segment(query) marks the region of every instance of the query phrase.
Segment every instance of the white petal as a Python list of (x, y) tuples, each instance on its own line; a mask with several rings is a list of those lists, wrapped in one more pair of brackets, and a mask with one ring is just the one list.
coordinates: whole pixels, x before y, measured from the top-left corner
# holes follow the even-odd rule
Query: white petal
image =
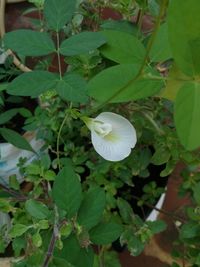
[(135, 145), (137, 140), (135, 128), (132, 125), (128, 120), (121, 116), (110, 112), (105, 112), (94, 118), (105, 123), (110, 123), (112, 126), (112, 134), (111, 132), (112, 137), (110, 139), (109, 135), (104, 137), (98, 135), (95, 131), (91, 131), (92, 142), (95, 149), (97, 153), (107, 160), (114, 161), (118, 161), (122, 160), (128, 156), (131, 152), (131, 147), (132, 149)]
[(91, 132), (92, 143), (96, 152), (100, 155), (105, 159), (111, 161), (118, 161), (122, 160), (128, 156), (131, 152), (131, 148), (129, 146), (125, 146), (120, 142), (119, 144), (118, 142), (114, 143), (112, 141), (108, 141), (94, 132)]
[(104, 112), (100, 114), (94, 119), (107, 123), (111, 123), (112, 127), (112, 131), (118, 138), (118, 142), (120, 141), (129, 146), (133, 149), (137, 141), (136, 132), (136, 131), (132, 124), (125, 118), (120, 115), (110, 112)]

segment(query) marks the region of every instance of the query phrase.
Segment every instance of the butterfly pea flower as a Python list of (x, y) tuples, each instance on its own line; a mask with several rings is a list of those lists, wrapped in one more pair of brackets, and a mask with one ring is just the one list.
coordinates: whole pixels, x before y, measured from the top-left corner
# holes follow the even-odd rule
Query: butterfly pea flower
[(91, 137), (92, 143), (96, 152), (105, 159), (109, 161), (119, 161), (129, 156), (137, 141), (136, 131), (132, 124), (125, 118), (120, 115), (110, 112), (104, 112), (100, 114), (95, 118), (88, 118), (84, 117), (83, 120), (91, 132)]

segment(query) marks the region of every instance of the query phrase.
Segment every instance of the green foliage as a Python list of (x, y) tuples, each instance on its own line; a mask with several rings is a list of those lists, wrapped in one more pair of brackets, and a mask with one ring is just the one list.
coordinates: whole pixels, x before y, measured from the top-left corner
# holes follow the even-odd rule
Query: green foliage
[(31, 200), (27, 200), (25, 204), (25, 207), (28, 213), (33, 217), (39, 219), (45, 219), (49, 216), (49, 212), (48, 208), (44, 204), (34, 200), (30, 199)]
[(184, 224), (181, 229), (180, 236), (180, 238), (184, 239), (188, 239), (195, 238), (198, 234), (199, 236), (200, 226), (198, 223), (193, 222), (189, 222), (189, 223)]
[(101, 52), (105, 57), (114, 61), (121, 64), (132, 64), (130, 63), (138, 64), (142, 63), (144, 59), (145, 53), (145, 49), (142, 43), (134, 36), (130, 34), (124, 32), (107, 30), (108, 31), (103, 31), (102, 33), (105, 37), (107, 39), (107, 43), (101, 48)]
[[(129, 101), (132, 100), (136, 100), (150, 96), (155, 94), (161, 89), (162, 85), (162, 81), (154, 81), (148, 78), (142, 78), (137, 77), (140, 67), (139, 65), (127, 64), (123, 64), (105, 69), (88, 82), (88, 94), (93, 97), (97, 100), (103, 102), (107, 101), (116, 103)], [(151, 73), (152, 69), (146, 69), (146, 73)]]
[(20, 224), (15, 224), (12, 228), (9, 234), (11, 234), (9, 235), (13, 238), (23, 235), (30, 227), (26, 225)]
[(102, 45), (106, 43), (106, 40), (102, 33), (96, 32), (82, 32), (78, 34), (73, 36), (72, 36), (61, 43), (60, 52), (62, 55), (67, 56), (71, 56), (78, 55), (89, 52), (96, 49)]
[(119, 238), (123, 230), (123, 228), (121, 225), (111, 222), (109, 223), (101, 223), (95, 227), (90, 230), (89, 235), (90, 233), (90, 238), (93, 243), (99, 245), (105, 245), (111, 243), (117, 239), (118, 238)]
[(157, 34), (150, 53), (150, 57), (152, 62), (160, 62), (165, 61), (171, 58), (172, 58), (171, 48), (169, 43), (168, 36), (168, 27), (167, 23), (165, 23), (161, 25)]
[(45, 19), (49, 28), (57, 32), (61, 30), (71, 19), (74, 13), (75, 9), (76, 1), (72, 0), (62, 0), (58, 1), (54, 0), (49, 0), (44, 2), (44, 13)]
[[(8, 178), (0, 190), (0, 210), (11, 215), (11, 223), (0, 225), (0, 252), (4, 252), (10, 241), (15, 257), (27, 255), (14, 266), (42, 267), (45, 256), (53, 254), (48, 264), (52, 267), (98, 267), (102, 265), (109, 267), (120, 266), (116, 253), (110, 250), (112, 242), (119, 239), (122, 245), (126, 245), (133, 257), (140, 254), (153, 235), (166, 229), (166, 224), (162, 221), (149, 222), (142, 219), (136, 214), (132, 203), (136, 201), (139, 209), (143, 206), (153, 206), (164, 191), (154, 180), (158, 180), (172, 172), (179, 161), (184, 161), (186, 167), (182, 172), (183, 180), (180, 186), (180, 195), (192, 196), (192, 204), (182, 208), (186, 213), (186, 223), (177, 224), (179, 239), (176, 243), (185, 245), (185, 258), (194, 266), (198, 266), (200, 262), (199, 246), (200, 230), (199, 222), (200, 216), (199, 160), (200, 156), (199, 147), (199, 102), (199, 28), (198, 11), (199, 4), (197, 0), (183, 2), (179, 0), (167, 1), (131, 1), (124, 0), (98, 1), (46, 0), (43, 6), (43, 1), (33, 1), (39, 10), (43, 10), (44, 18), (35, 22), (40, 31), (26, 30), (18, 30), (6, 34), (3, 40), (6, 49), (11, 48), (23, 63), (28, 62), (25, 56), (33, 56), (37, 62), (32, 72), (22, 74), (14, 68), (12, 56), (8, 57), (4, 64), (0, 66), (0, 133), (4, 139), (18, 147), (32, 151), (31, 146), (17, 133), (9, 129), (17, 125), (19, 131), (35, 131), (37, 138), (44, 140), (43, 152), (38, 153), (35, 160), (31, 162), (22, 157), (16, 165), (25, 182), (21, 185), (15, 172)], [(129, 157), (121, 162), (109, 162), (98, 156), (91, 144), (89, 131), (80, 119), (84, 116), (96, 117), (99, 113), (109, 111), (120, 114), (128, 119), (135, 127), (137, 134), (137, 143)], [(104, 10), (104, 7), (111, 7), (122, 13), (123, 21), (102, 21), (101, 14), (96, 14), (96, 10)], [(28, 97), (39, 97), (38, 106), (33, 112), (20, 104)], [(153, 23), (152, 28), (145, 30), (143, 20), (146, 14), (151, 14)], [(134, 194), (137, 183), (144, 183), (140, 196)], [(151, 172), (153, 167), (160, 170), (157, 178)], [(91, 245), (98, 245), (99, 255), (95, 254)], [(18, 125), (17, 117), (22, 116), (23, 122)], [(132, 16), (138, 21), (132, 23)], [(181, 257), (180, 251), (174, 256)], [(0, 166), (4, 166), (4, 162), (0, 160)], [(0, 54), (4, 51), (3, 45)], [(54, 74), (51, 70), (59, 72)], [(4, 177), (0, 177), (1, 183)]]
[[(74, 266), (79, 267), (85, 267), (85, 266), (89, 267), (93, 267), (94, 254), (91, 248), (86, 249), (81, 247), (78, 242), (78, 241), (74, 235), (71, 235), (71, 236), (63, 241), (63, 247), (62, 251), (60, 251), (56, 250), (55, 253), (56, 257), (59, 257), (64, 259)], [(70, 251), (69, 249), (70, 247)]]
[(81, 185), (79, 179), (77, 175), (70, 164), (67, 164), (59, 173), (55, 179), (55, 182), (53, 188), (53, 198), (55, 202), (59, 208), (65, 210), (67, 213), (67, 218), (70, 218), (76, 214), (80, 206), (82, 200), (82, 196)]
[(4, 37), (5, 46), (10, 49), (11, 49), (17, 53), (24, 56), (43, 56), (55, 52), (55, 46), (52, 40), (48, 34), (44, 32), (38, 32), (30, 30), (25, 30), (19, 29), (21, 30), (18, 30), (6, 33)]
[(175, 121), (177, 132), (181, 142), (187, 149), (192, 150), (198, 148), (200, 145), (200, 141), (199, 132), (200, 128), (198, 122), (200, 114), (200, 85), (197, 83), (185, 83), (181, 89), (180, 90), (176, 98), (175, 105)]
[(112, 30), (122, 32), (124, 32), (135, 35), (138, 31), (136, 26), (130, 22), (126, 20), (121, 20), (119, 21), (110, 19), (108, 20), (103, 22), (103, 24), (101, 24), (101, 28), (104, 30)]
[(168, 13), (168, 19), (169, 39), (173, 56), (179, 68), (186, 74), (190, 76), (194, 76), (200, 73), (200, 61), (199, 54), (200, 56), (199, 45), (199, 32), (200, 22), (198, 18), (199, 14), (200, 3), (198, 0), (186, 1), (176, 0), (170, 2)]
[(64, 75), (63, 79), (58, 81), (55, 88), (60, 97), (67, 101), (79, 102), (83, 103), (87, 102), (88, 98), (86, 94), (86, 83), (84, 79), (80, 76), (76, 74), (69, 74), (65, 76)]
[(56, 75), (46, 71), (31, 71), (33, 72), (28, 72), (21, 75), (16, 78), (10, 83), (9, 84), (7, 88), (8, 93), (15, 95), (26, 96), (37, 97), (41, 94), (56, 87), (56, 83), (58, 79)]
[(90, 190), (86, 193), (81, 204), (80, 208), (78, 212), (77, 220), (80, 225), (84, 227), (88, 230), (95, 226), (100, 220), (106, 203), (105, 193), (104, 193), (103, 189), (97, 187)]

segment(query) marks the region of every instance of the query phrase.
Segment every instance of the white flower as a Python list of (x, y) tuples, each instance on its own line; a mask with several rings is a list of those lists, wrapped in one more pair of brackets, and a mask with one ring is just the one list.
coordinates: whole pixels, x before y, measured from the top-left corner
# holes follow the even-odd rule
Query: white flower
[(94, 119), (88, 118), (83, 119), (86, 124), (91, 131), (91, 137), (93, 146), (97, 153), (101, 155), (105, 159), (111, 161), (118, 161), (122, 160), (127, 157), (131, 153), (131, 149), (135, 146), (137, 140), (135, 128), (133, 126), (128, 120), (121, 116), (117, 114), (110, 112), (103, 112)]

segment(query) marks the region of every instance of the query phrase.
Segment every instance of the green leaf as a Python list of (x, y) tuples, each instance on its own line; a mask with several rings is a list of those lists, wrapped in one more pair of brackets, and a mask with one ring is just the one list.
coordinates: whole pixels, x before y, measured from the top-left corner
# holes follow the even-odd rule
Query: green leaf
[(120, 215), (125, 223), (130, 224), (131, 221), (132, 219), (133, 214), (134, 216), (133, 211), (129, 203), (125, 200), (121, 198), (118, 198), (117, 201), (117, 205), (119, 209)]
[(14, 238), (22, 235), (31, 227), (21, 224), (15, 224), (11, 229), (9, 234), (10, 234), (11, 237)]
[(50, 212), (47, 206), (44, 204), (35, 200), (31, 199), (29, 200), (27, 200), (25, 204), (25, 208), (30, 215), (35, 218), (40, 219), (45, 219), (49, 216)]
[(71, 235), (70, 237), (64, 240), (63, 241), (63, 248), (62, 250), (58, 250), (58, 248), (55, 252), (55, 256), (64, 259), (76, 267), (93, 267), (94, 255), (94, 254), (93, 250), (89, 247), (85, 249), (85, 248), (80, 247), (78, 241), (74, 235)]
[(19, 29), (21, 30), (17, 30), (10, 32), (6, 33), (4, 37), (4, 42), (6, 47), (21, 55), (28, 56), (43, 56), (55, 52), (55, 48), (54, 44), (52, 40), (47, 33), (43, 32), (38, 32), (31, 30)]
[(41, 247), (42, 245), (42, 240), (41, 236), (39, 232), (37, 232), (33, 235), (32, 236), (32, 241), (34, 246), (37, 247)]
[(107, 39), (107, 43), (101, 48), (101, 52), (105, 57), (110, 59), (116, 62), (121, 64), (132, 63), (140, 64), (144, 60), (145, 54), (145, 49), (143, 45), (137, 38), (130, 34), (124, 32), (107, 30), (108, 31), (103, 31), (102, 33), (105, 37)]
[(194, 198), (198, 205), (200, 205), (200, 183), (198, 183), (198, 185), (197, 183), (193, 189), (193, 194)]
[(194, 237), (199, 236), (200, 230), (200, 225), (196, 222), (189, 222), (185, 224), (181, 227), (180, 233), (180, 237), (183, 239), (187, 239), (196, 238)]
[[(162, 88), (163, 82), (159, 80), (152, 80), (148, 78), (142, 78), (134, 80), (138, 73), (140, 66), (133, 64), (123, 64), (119, 65), (105, 69), (90, 80), (87, 86), (88, 94), (92, 97), (101, 102), (107, 102), (105, 101), (114, 102), (124, 102), (133, 100), (137, 100), (143, 98), (154, 95)], [(146, 69), (146, 73), (152, 73), (152, 68)]]
[(63, 28), (63, 26), (70, 21), (74, 13), (76, 4), (76, 1), (72, 0), (58, 0), (60, 1), (54, 0), (49, 0), (44, 2), (44, 16), (46, 20), (48, 27), (49, 28), (56, 31), (57, 32)]
[(179, 68), (186, 74), (193, 76), (200, 73), (200, 38), (199, 36), (200, 22), (199, 18), (200, 2), (199, 0), (194, 0), (186, 1), (178, 0), (170, 1), (168, 12), (168, 21), (169, 39), (173, 56)]
[(54, 89), (56, 85), (56, 76), (52, 73), (45, 71), (31, 71), (33, 72), (28, 72), (21, 75), (16, 78), (8, 85), (7, 89), (8, 93), (14, 95), (25, 96), (38, 97), (38, 96), (46, 91)]
[(57, 92), (60, 96), (62, 98), (65, 100), (75, 102), (79, 102), (83, 103), (87, 102), (88, 98), (86, 94), (86, 83), (84, 79), (80, 76), (76, 74), (67, 74), (67, 75), (63, 77), (63, 79), (58, 81), (56, 86), (56, 90)]
[(167, 225), (164, 221), (160, 220), (155, 220), (157, 221), (148, 221), (146, 222), (150, 229), (153, 233), (154, 234), (160, 233), (161, 232), (165, 230), (166, 230), (167, 226)]
[(168, 34), (168, 27), (167, 23), (165, 23), (161, 25), (159, 29), (152, 47), (150, 53), (150, 57), (152, 62), (156, 62), (165, 61), (171, 58), (172, 58), (171, 48), (169, 43)]
[(15, 238), (12, 242), (12, 247), (14, 251), (15, 257), (19, 257), (21, 253), (22, 249), (25, 249), (27, 245), (26, 242), (26, 240), (22, 237), (17, 237), (19, 238)]
[(4, 124), (10, 120), (17, 114), (19, 109), (15, 108), (13, 109), (11, 109), (0, 114), (0, 125)]
[(193, 82), (195, 83), (185, 83), (185, 84), (179, 91), (175, 101), (175, 123), (178, 135), (182, 144), (184, 145), (186, 149), (191, 150), (198, 148), (200, 145), (200, 126), (199, 122), (200, 114), (200, 84)]
[(88, 230), (95, 226), (100, 220), (105, 206), (106, 200), (104, 191), (100, 188), (94, 188), (85, 194), (85, 195), (80, 208), (78, 214), (77, 220), (80, 225), (85, 227)]
[(99, 32), (82, 32), (80, 33), (75, 35), (69, 38), (62, 42), (60, 49), (60, 53), (66, 56), (71, 56), (78, 55), (89, 52), (95, 49), (96, 49), (105, 43), (106, 43), (106, 40), (104, 36)]
[(171, 154), (167, 147), (163, 146), (159, 146), (156, 150), (151, 159), (151, 163), (153, 163), (155, 165), (161, 165), (169, 161), (169, 160), (171, 156)]
[(125, 20), (116, 21), (116, 20), (109, 19), (109, 20), (103, 22), (100, 27), (104, 30), (112, 30), (117, 31), (124, 32), (135, 35), (137, 34), (138, 30), (136, 25), (129, 21)]
[(134, 234), (133, 229), (128, 229), (121, 235), (120, 240), (120, 241), (122, 244), (126, 244), (132, 256), (136, 256), (140, 255), (143, 251), (145, 246), (140, 239), (140, 237), (136, 237)]
[(5, 128), (0, 128), (0, 135), (2, 135), (5, 140), (9, 143), (21, 149), (30, 151), (35, 153), (35, 152), (31, 146), (25, 138), (16, 132), (12, 130)]
[(122, 225), (111, 222), (112, 223), (102, 223), (91, 229), (90, 233), (89, 231), (90, 239), (94, 244), (101, 245), (106, 245), (111, 243), (120, 237), (121, 233), (122, 233), (123, 229)]
[(77, 213), (81, 203), (82, 197), (81, 185), (78, 177), (74, 171), (70, 163), (66, 163), (66, 167), (65, 167), (60, 171), (55, 179), (54, 185), (53, 188), (53, 197), (58, 207), (66, 211), (68, 219), (70, 218)]

